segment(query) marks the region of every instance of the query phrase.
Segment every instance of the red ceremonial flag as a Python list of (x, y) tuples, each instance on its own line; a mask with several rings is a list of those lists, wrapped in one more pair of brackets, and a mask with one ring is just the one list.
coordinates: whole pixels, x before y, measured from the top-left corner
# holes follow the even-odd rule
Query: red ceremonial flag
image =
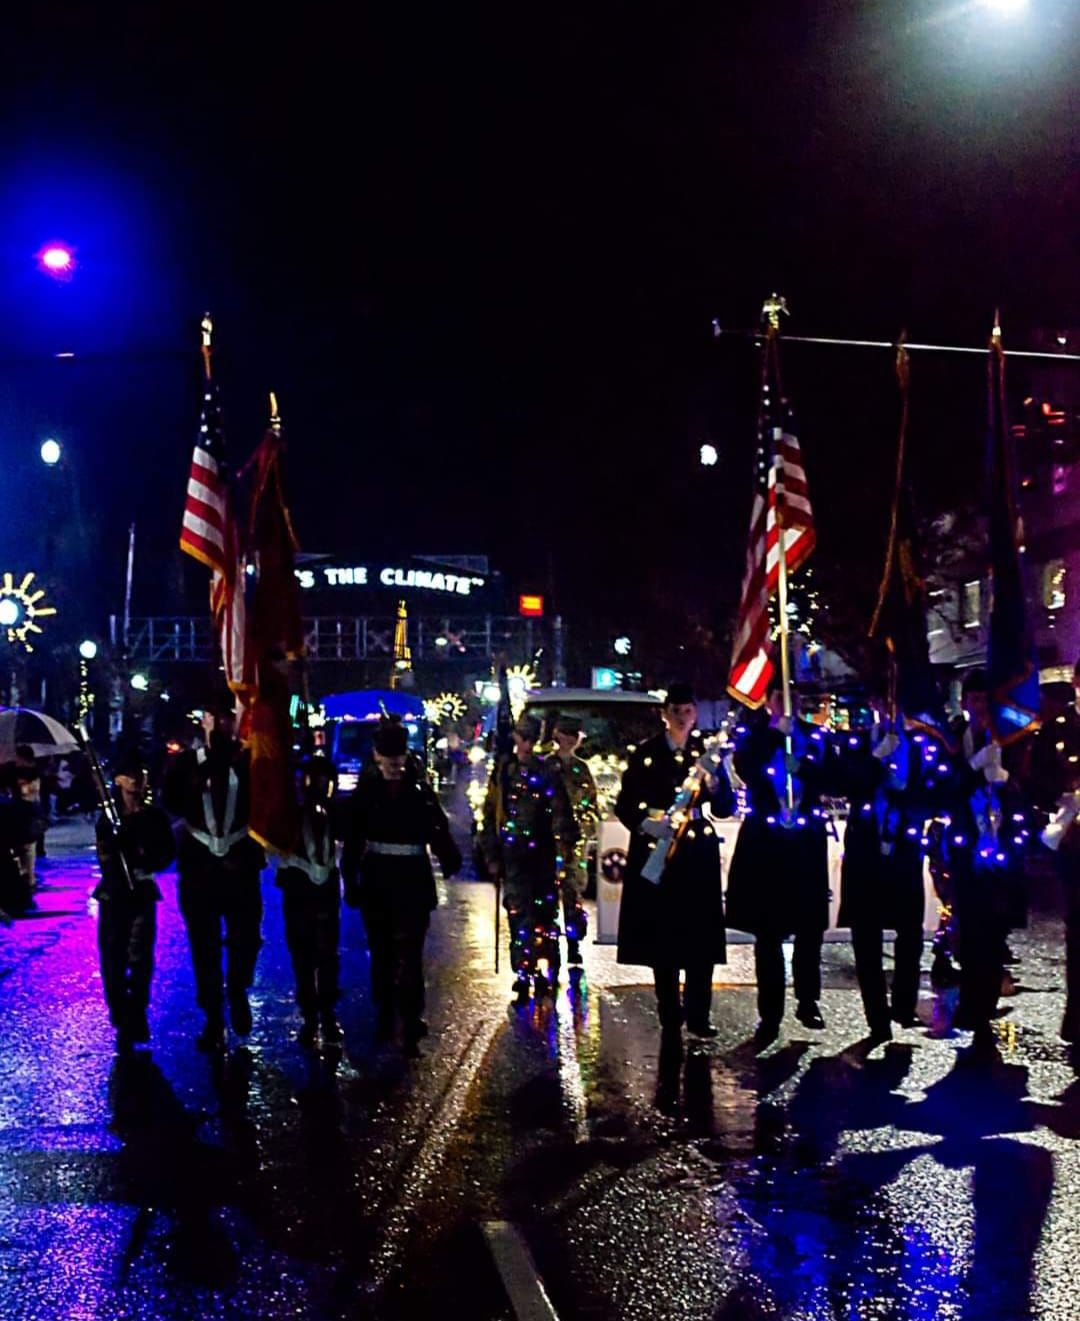
[(759, 421), (754, 493), (747, 555), (737, 619), (732, 667), (728, 685), (729, 694), (753, 709), (762, 706), (774, 671), (768, 601), (777, 591), (779, 578), (780, 530), (783, 526), (787, 573), (791, 574), (803, 564), (815, 547), (815, 531), (800, 447), (785, 405), (782, 419), (772, 419), (769, 386), (765, 384)]
[(210, 596), (211, 618), (219, 642), (227, 684), (242, 702), (251, 689), (252, 678), (247, 639), (243, 568), (230, 484), (224, 472), (224, 441), (221, 405), (216, 385), (209, 373), (209, 346), (204, 340), (204, 353), (207, 369), (198, 437), (194, 448), (180, 535), (180, 548), (211, 568)]
[(272, 852), (287, 853), (296, 850), (299, 828), (291, 765), (292, 735), (287, 661), (303, 655), (303, 633), (294, 563), (297, 546), (284, 496), (281, 459), (284, 443), (275, 419), (248, 465), (254, 469), (249, 532), (249, 543), (256, 569), (251, 635), (257, 682), (248, 731), (251, 757), (251, 803), (249, 832)]

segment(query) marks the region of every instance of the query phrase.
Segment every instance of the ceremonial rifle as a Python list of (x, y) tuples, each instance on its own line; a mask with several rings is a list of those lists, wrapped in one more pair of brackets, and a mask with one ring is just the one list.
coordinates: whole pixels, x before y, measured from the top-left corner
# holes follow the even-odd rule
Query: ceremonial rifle
[(720, 751), (723, 741), (719, 734), (706, 740), (701, 756), (686, 777), (671, 806), (659, 820), (646, 819), (642, 824), (642, 832), (657, 840), (641, 871), (642, 878), (659, 885), (666, 868), (675, 857), (688, 829), (708, 778), (716, 774), (720, 768), (722, 759)]
[(97, 797), (114, 842), (121, 870), (129, 890), (134, 892), (135, 886), (128, 860), (123, 851), (120, 838), (121, 820), (119, 810), (113, 797), (99, 759), (84, 724), (80, 722), (75, 728), (76, 739), (81, 750), (87, 758)]

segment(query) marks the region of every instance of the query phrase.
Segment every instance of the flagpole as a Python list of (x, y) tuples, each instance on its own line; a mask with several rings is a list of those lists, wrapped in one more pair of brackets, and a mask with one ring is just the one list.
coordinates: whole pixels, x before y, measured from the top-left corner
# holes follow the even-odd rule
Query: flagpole
[(213, 325), (211, 313), (205, 312), (200, 325), (202, 336), (201, 353), (203, 358), (205, 379), (208, 383), (212, 378), (212, 367), (211, 363), (212, 353), (212, 341)]
[[(783, 713), (787, 724), (785, 735), (785, 780), (788, 813), (794, 811), (794, 788), (790, 762), (793, 752), (792, 723), (793, 719), (788, 630), (787, 562), (782, 498), (782, 457), (780, 449), (774, 445), (773, 455), (775, 502), (775, 519), (777, 534), (779, 635)], [(769, 389), (770, 365), (773, 369), (778, 392), (780, 388), (778, 352), (778, 342), (781, 313), (787, 313), (785, 300), (774, 293), (763, 304), (762, 317), (766, 330), (766, 340), (762, 379), (763, 404)]]
[[(896, 351), (896, 342), (843, 338), (784, 335), (785, 343), (797, 343), (839, 347), (885, 349)], [(955, 345), (910, 342), (905, 344), (905, 348), (910, 351), (945, 353), (985, 356), (987, 347), (974, 347)], [(1080, 362), (1080, 354), (1032, 350), (1009, 350), (1009, 357), (1062, 362)], [(730, 337), (755, 339), (760, 338), (760, 331), (724, 329), (714, 319), (712, 326), (713, 338)]]

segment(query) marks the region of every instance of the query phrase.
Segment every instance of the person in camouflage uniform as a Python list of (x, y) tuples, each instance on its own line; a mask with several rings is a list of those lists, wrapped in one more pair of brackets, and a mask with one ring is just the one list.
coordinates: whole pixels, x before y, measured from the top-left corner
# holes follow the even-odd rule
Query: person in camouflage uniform
[[(489, 874), (502, 881), (502, 901), (509, 920), (511, 965), (515, 975), (515, 994), (519, 1003), (527, 1002), (534, 979), (538, 996), (551, 991), (557, 978), (559, 929), (557, 924), (560, 888), (571, 860), (576, 834), (572, 809), (557, 763), (536, 756), (535, 746), (540, 734), (539, 722), (528, 716), (520, 718), (513, 729), (513, 753), (497, 761), (488, 786), (479, 843)], [(539, 970), (541, 960), (547, 961), (548, 977)]]
[(562, 890), (563, 927), (567, 942), (567, 961), (573, 967), (581, 964), (580, 942), (584, 939), (587, 929), (587, 915), (582, 902), (588, 879), (588, 844), (595, 834), (600, 815), (595, 782), (587, 762), (576, 753), (584, 738), (583, 725), (577, 717), (563, 715), (556, 720), (552, 735), (555, 748), (554, 762), (558, 764), (573, 813), (577, 834), (571, 864), (568, 868)]

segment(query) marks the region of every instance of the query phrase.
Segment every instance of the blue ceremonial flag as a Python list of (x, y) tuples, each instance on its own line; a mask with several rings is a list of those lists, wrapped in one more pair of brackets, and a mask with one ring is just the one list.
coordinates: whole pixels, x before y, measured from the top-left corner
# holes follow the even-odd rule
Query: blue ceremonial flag
[(987, 670), (990, 699), (990, 721), (995, 742), (1005, 746), (1035, 731), (1039, 726), (1039, 678), (1032, 639), (1026, 624), (1021, 555), (1021, 526), (1017, 510), (1015, 476), (1006, 417), (1003, 349), (1000, 326), (995, 325), (990, 344), (987, 369), (988, 403), (989, 538), (992, 581), (992, 600)]

